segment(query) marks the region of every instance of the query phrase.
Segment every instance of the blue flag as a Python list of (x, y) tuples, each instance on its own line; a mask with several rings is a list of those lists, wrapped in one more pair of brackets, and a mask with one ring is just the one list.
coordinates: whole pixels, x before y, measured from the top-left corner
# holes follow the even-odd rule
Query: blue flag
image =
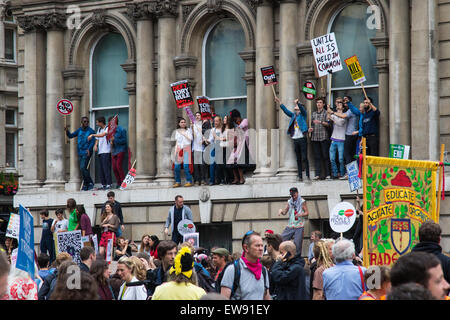
[(30, 277), (34, 279), (35, 266), (34, 265), (34, 236), (33, 217), (30, 212), (21, 205), (19, 205), (20, 224), (19, 235), (18, 255), (17, 256), (16, 268), (23, 270), (29, 273)]

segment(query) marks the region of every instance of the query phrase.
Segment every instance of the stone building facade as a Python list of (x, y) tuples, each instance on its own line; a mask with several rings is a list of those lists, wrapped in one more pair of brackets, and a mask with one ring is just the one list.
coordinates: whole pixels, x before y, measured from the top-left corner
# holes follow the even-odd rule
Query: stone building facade
[[(176, 194), (182, 194), (191, 207), (205, 244), (233, 239), (227, 246), (237, 252), (243, 234), (250, 229), (262, 232), (268, 228), (280, 233), (287, 222), (276, 213), (286, 202), (290, 186), (296, 185), (309, 204), (310, 214), (306, 235), (313, 229), (326, 229), (329, 209), (343, 199), (354, 201), (355, 194), (349, 192), (347, 181), (320, 181), (309, 184), (296, 182), (296, 162), (291, 140), (285, 133), (288, 123), (286, 116), (275, 106), (272, 90), (263, 85), (259, 68), (274, 65), (279, 81), (275, 91), (291, 110), (305, 80), (313, 80), (320, 93), (331, 91), (333, 97), (350, 93), (356, 102), (362, 98), (361, 90), (353, 85), (346, 69), (335, 75), (329, 88), (326, 79), (316, 79), (310, 39), (335, 31), (342, 59), (357, 53), (368, 79), (366, 89), (380, 110), (380, 152), (387, 157), (389, 143), (411, 145), (411, 158), (438, 160), (440, 143), (446, 144), (450, 136), (450, 0), (360, 0), (227, 0), (69, 1), (11, 0), (11, 10), (19, 25), (18, 39), (19, 95), (19, 145), (20, 191), (14, 201), (29, 207), (35, 213), (41, 208), (57, 209), (71, 197), (84, 204), (94, 224), (98, 224), (99, 209), (106, 198), (105, 191), (79, 192), (80, 178), (75, 140), (65, 143), (64, 129), (65, 122), (74, 130), (79, 127), (81, 115), (90, 116), (92, 125), (96, 116), (118, 114), (120, 121), (127, 129), (132, 158), (136, 160), (137, 178), (128, 190), (116, 192), (118, 200), (123, 203), (127, 237), (138, 241), (145, 232), (163, 237), (163, 223)], [(223, 115), (236, 106), (257, 132), (254, 150), (258, 165), (244, 185), (172, 189), (173, 173), (169, 159), (173, 145), (172, 134), (182, 110), (176, 110), (169, 83), (184, 79), (188, 80), (194, 96), (209, 95), (217, 113)], [(445, 231), (444, 248), (450, 250), (450, 207), (446, 199), (442, 204), (441, 223)], [(75, 111), (65, 119), (56, 112), (56, 102), (63, 97), (73, 101)], [(304, 102), (310, 114), (316, 107), (310, 102)], [(310, 153), (311, 175), (313, 171), (313, 157)], [(35, 232), (37, 243), (41, 232)]]

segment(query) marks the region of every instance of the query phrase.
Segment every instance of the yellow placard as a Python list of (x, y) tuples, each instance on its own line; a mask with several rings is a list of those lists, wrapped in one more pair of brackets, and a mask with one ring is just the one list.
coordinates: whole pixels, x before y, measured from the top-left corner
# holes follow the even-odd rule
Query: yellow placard
[(353, 81), (355, 85), (358, 85), (366, 81), (366, 79), (364, 73), (358, 60), (356, 55), (353, 56), (345, 60), (345, 62), (350, 72)]

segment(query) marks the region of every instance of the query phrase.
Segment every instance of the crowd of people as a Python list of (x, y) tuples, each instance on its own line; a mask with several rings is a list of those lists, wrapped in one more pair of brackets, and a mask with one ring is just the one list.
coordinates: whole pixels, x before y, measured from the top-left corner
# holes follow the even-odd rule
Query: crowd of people
[[(241, 245), (242, 250), (231, 254), (228, 249), (217, 246), (209, 249), (194, 246), (191, 242), (186, 241), (174, 226), (184, 218), (192, 219), (192, 212), (183, 202), (183, 197), (179, 195), (175, 198), (175, 203), (169, 210), (165, 226), (165, 235), (171, 234), (172, 240), (159, 240), (156, 235), (143, 234), (139, 246), (122, 236), (120, 204), (114, 198), (114, 193), (110, 192), (104, 205), (101, 223), (102, 228), (98, 252), (91, 246), (84, 246), (79, 253), (80, 261), (77, 265), (68, 252), (54, 253), (52, 232), (62, 232), (68, 230), (81, 230), (85, 236), (93, 237), (91, 222), (82, 208), (74, 199), (68, 199), (66, 209), (55, 210), (56, 219), (49, 218), (49, 211), (41, 211), (42, 225), (46, 232), (42, 232), (41, 251), (36, 260), (37, 264), (34, 278), (16, 267), (11, 251), (18, 243), (9, 238), (0, 256), (0, 298), (10, 300), (198, 300), (434, 300), (449, 300), (450, 257), (442, 253), (441, 240), (441, 226), (431, 221), (424, 222), (419, 229), (419, 242), (411, 252), (400, 257), (391, 268), (384, 266), (372, 266), (366, 269), (362, 265), (362, 259), (353, 241), (340, 237), (335, 239), (323, 238), (321, 231), (313, 230), (307, 256), (303, 256), (301, 251), (304, 234), (303, 218), (309, 214), (305, 200), (300, 197), (296, 188), (291, 188), (287, 207), (279, 210), (279, 215), (289, 211), (289, 222), (282, 234), (278, 234), (268, 228), (263, 235), (251, 230), (243, 235)], [(113, 237), (115, 246), (112, 261), (107, 261), (106, 242)], [(66, 211), (69, 216), (67, 220), (64, 216)]]
[(311, 145), (314, 156), (315, 172), (313, 180), (348, 179), (345, 166), (354, 160), (354, 156), (361, 151), (361, 138), (365, 136), (367, 144), (367, 155), (379, 156), (379, 120), (380, 112), (373, 103), (373, 99), (369, 97), (359, 104), (359, 108), (354, 107), (351, 96), (336, 97), (334, 106), (326, 105), (325, 97), (319, 97), (315, 99), (317, 110), (311, 113), (311, 124), (309, 128), (307, 122), (307, 109), (296, 99), (293, 113), (275, 96), (275, 101), (290, 120), (287, 133), (292, 139), (296, 156), (298, 171), (298, 179), (303, 182), (303, 168), (306, 173), (306, 180), (310, 180), (307, 136), (310, 135)]

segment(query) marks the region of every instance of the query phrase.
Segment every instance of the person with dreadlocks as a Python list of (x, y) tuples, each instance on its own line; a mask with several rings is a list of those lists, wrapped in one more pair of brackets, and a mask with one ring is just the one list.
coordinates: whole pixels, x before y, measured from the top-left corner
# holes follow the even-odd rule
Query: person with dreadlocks
[(169, 281), (157, 287), (152, 297), (152, 300), (198, 300), (206, 294), (205, 290), (197, 286), (197, 276), (194, 270), (194, 260), (190, 247), (183, 247), (178, 252), (174, 260), (174, 264), (169, 271), (168, 280)]
[(314, 250), (314, 255), (318, 257), (317, 260), (317, 268), (314, 273), (314, 279), (312, 284), (313, 290), (313, 300), (324, 300), (323, 289), (323, 272), (327, 269), (334, 266), (332, 258), (330, 256), (328, 248), (324, 241), (319, 241), (314, 245), (313, 252)]

